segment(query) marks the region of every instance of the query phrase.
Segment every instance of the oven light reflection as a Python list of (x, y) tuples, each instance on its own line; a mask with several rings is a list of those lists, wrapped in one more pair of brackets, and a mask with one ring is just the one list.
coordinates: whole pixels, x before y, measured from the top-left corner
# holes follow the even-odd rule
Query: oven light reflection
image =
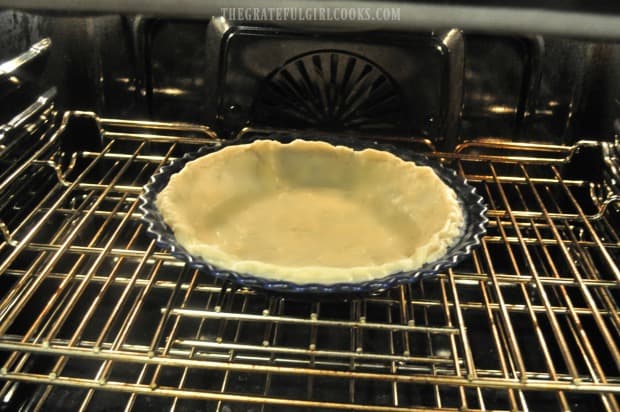
[[(153, 88), (153, 93), (165, 95), (170, 96), (180, 96), (189, 94), (189, 91), (180, 88), (170, 87), (165, 87), (161, 88)], [(132, 79), (125, 77), (120, 77), (115, 79), (119, 83), (128, 84), (128, 91), (135, 91), (136, 89), (135, 85), (131, 84), (132, 83)], [(193, 82), (197, 87), (203, 84), (202, 79), (197, 79)]]
[(512, 114), (516, 113), (516, 109), (508, 106), (495, 105), (493, 106), (489, 106), (487, 110), (495, 114)]
[(2, 399), (2, 401), (4, 404), (8, 404), (11, 400), (13, 396), (19, 385), (19, 383), (15, 382), (13, 382), (10, 387), (10, 388)]
[(167, 95), (170, 96), (175, 96), (184, 95), (188, 94), (188, 91), (182, 89), (176, 88), (154, 88), (153, 91), (154, 93)]

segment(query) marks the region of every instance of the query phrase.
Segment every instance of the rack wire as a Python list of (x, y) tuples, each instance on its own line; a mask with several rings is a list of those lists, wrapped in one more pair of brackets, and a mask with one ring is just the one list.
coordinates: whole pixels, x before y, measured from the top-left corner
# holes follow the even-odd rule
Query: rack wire
[[(52, 184), (32, 199), (37, 203), (5, 221), (5, 240), (0, 246), (0, 284), (0, 399), (6, 404), (22, 404), (29, 410), (137, 410), (150, 409), (239, 411), (328, 409), (377, 411), (456, 410), (527, 410), (551, 404), (564, 409), (619, 410), (617, 395), (620, 391), (619, 317), (618, 216), (613, 196), (602, 202), (591, 194), (601, 182), (584, 178), (579, 154), (599, 144), (586, 141), (571, 147), (483, 140), (466, 142), (450, 153), (437, 152), (429, 140), (407, 140), (468, 178), (489, 203), (489, 233), (469, 260), (436, 278), (369, 297), (334, 300), (304, 300), (239, 289), (184, 266), (146, 237), (137, 206), (142, 186), (161, 164), (205, 144), (219, 144), (210, 129), (193, 125), (102, 119), (88, 112), (66, 112), (51, 139), (62, 142), (72, 120), (86, 119), (95, 125), (101, 148), (75, 151), (63, 168), (56, 154), (44, 151), (29, 159), (23, 173), (48, 173)], [(17, 179), (4, 181), (0, 200), (12, 196)], [(268, 131), (247, 129), (241, 135)]]

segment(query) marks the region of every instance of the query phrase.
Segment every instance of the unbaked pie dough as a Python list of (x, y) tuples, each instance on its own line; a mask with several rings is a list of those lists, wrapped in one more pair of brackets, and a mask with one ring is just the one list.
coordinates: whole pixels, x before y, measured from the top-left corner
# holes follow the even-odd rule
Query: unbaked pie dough
[(387, 152), (371, 149), (359, 151), (322, 142), (298, 140), (285, 144), (270, 140), (259, 140), (250, 144), (230, 146), (187, 163), (181, 171), (173, 175), (156, 200), (157, 207), (179, 242), (191, 253), (221, 268), (268, 278), (299, 283), (318, 283), (357, 282), (382, 277), (395, 272), (417, 269), (425, 263), (441, 257), (459, 234), (463, 223), (463, 214), (454, 191), (443, 183), (430, 167), (416, 165)]

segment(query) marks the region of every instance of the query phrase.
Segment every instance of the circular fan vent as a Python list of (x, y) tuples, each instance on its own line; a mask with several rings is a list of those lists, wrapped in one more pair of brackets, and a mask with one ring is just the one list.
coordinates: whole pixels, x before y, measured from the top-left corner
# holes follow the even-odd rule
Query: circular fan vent
[(308, 126), (331, 130), (354, 129), (398, 129), (403, 117), (403, 102), (397, 86), (391, 77), (375, 64), (367, 59), (350, 53), (338, 51), (317, 51), (294, 58), (273, 72), (264, 80), (254, 104), (253, 119), (255, 123), (291, 128)]

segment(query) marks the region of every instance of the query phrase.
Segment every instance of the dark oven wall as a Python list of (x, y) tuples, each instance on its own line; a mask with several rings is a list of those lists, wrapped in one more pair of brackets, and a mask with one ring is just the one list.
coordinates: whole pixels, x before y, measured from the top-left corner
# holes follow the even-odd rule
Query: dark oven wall
[(614, 120), (620, 117), (620, 44), (533, 36), (498, 36), (449, 30), (430, 32), (362, 32), (320, 31), (241, 25), (215, 18), (212, 22), (150, 19), (139, 16), (50, 16), (8, 11), (0, 13), (0, 56), (3, 61), (20, 53), (42, 38), (49, 37), (53, 45), (44, 61), (19, 73), (24, 80), (20, 86), (3, 94), (14, 103), (1, 109), (3, 122), (35, 95), (53, 85), (57, 87), (59, 107), (94, 111), (109, 116), (195, 122), (212, 125), (222, 136), (230, 136), (246, 125), (289, 127), (428, 137), (447, 149), (463, 139), (478, 137), (502, 137), (516, 140), (570, 142), (583, 138), (610, 139), (614, 136)]

